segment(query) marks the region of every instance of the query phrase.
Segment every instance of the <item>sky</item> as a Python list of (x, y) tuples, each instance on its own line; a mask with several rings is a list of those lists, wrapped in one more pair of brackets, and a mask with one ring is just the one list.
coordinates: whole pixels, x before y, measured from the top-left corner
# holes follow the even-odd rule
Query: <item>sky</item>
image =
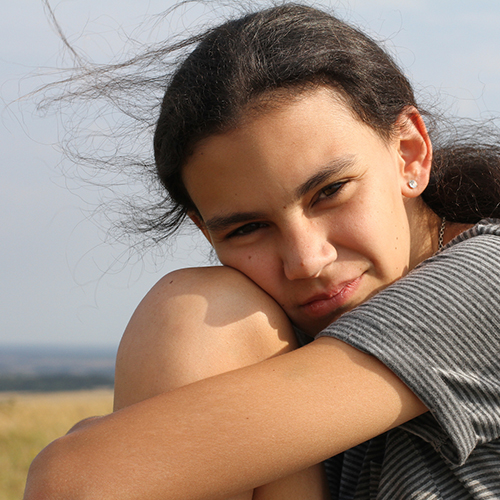
[[(171, 270), (194, 265), (209, 265), (208, 244), (193, 234), (186, 234), (175, 241), (140, 251), (129, 248), (125, 237), (121, 242), (107, 237), (106, 210), (95, 210), (99, 200), (105, 199), (111, 206), (114, 194), (83, 182), (80, 170), (62, 155), (59, 145), (65, 132), (59, 115), (37, 112), (33, 98), (25, 97), (44, 82), (53, 69), (68, 61), (60, 40), (49, 21), (41, 0), (3, 1), (0, 23), (0, 145), (1, 149), (0, 222), (2, 233), (0, 248), (0, 345), (40, 345), (116, 347), (134, 309), (153, 284)], [(500, 3), (496, 0), (433, 0), (322, 0), (313, 4), (333, 8), (340, 17), (357, 25), (383, 41), (399, 61), (421, 95), (451, 114), (484, 119), (500, 115)], [(51, 0), (51, 5), (68, 40), (91, 59), (104, 63), (128, 48), (125, 35), (142, 43), (159, 41), (209, 19), (218, 19), (221, 7), (215, 2), (205, 2), (206, 6), (191, 5), (172, 21), (155, 24), (149, 21), (173, 4), (172, 0)], [(255, 0), (251, 6), (266, 5)], [(71, 109), (64, 112), (71, 120)]]

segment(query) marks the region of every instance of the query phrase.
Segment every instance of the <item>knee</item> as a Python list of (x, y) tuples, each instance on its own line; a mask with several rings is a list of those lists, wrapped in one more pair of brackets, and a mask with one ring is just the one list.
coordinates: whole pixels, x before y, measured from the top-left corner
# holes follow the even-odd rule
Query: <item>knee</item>
[(162, 338), (184, 356), (185, 351), (199, 352), (199, 345), (203, 345), (203, 355), (214, 358), (221, 355), (227, 360), (232, 358), (234, 362), (233, 369), (240, 363), (244, 366), (293, 349), (298, 347), (292, 325), (282, 309), (272, 298), (252, 281), (240, 272), (228, 267), (220, 266), (216, 267), (183, 269), (169, 274), (158, 283), (157, 296), (159, 303), (156, 310), (163, 311), (164, 328), (161, 334)]
[(160, 280), (150, 293), (158, 309), (165, 309), (166, 315), (173, 319), (178, 316), (183, 317), (188, 313), (191, 317), (196, 316), (206, 324), (213, 327), (221, 327), (238, 323), (246, 319), (254, 321), (265, 321), (273, 328), (290, 327), (289, 321), (281, 307), (265, 292), (252, 281), (239, 271), (225, 266), (216, 267), (192, 268), (178, 270), (170, 273)]
[[(290, 321), (276, 302), (244, 275), (233, 269), (224, 267), (184, 269), (170, 273), (160, 280), (147, 295), (132, 317), (121, 342), (117, 363), (117, 379), (121, 388), (117, 392), (134, 393), (133, 397), (120, 397), (122, 401), (133, 401), (184, 385), (200, 379), (252, 364), (296, 348), (297, 344)], [(118, 402), (117, 407), (122, 406), (124, 402)], [(132, 378), (127, 375), (133, 372)]]

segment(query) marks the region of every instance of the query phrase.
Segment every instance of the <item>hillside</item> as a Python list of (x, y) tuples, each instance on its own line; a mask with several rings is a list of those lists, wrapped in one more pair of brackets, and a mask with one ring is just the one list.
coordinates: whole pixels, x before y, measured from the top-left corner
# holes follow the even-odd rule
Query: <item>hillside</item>
[(114, 379), (114, 362), (116, 353), (114, 348), (41, 347), (37, 346), (2, 346), (0, 350), (0, 392), (13, 391), (47, 392), (90, 389), (105, 387), (112, 388)]

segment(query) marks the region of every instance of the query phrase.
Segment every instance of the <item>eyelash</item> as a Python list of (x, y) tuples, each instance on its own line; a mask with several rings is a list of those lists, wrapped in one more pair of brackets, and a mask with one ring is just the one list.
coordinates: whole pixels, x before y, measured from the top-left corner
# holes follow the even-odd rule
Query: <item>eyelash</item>
[[(346, 181), (342, 181), (344, 182), (336, 182), (328, 185), (323, 188), (318, 195), (315, 201), (315, 202), (320, 201), (322, 200), (320, 199), (329, 199), (333, 197), (343, 188), (346, 183)], [(329, 191), (334, 191), (329, 194), (326, 193)]]
[(229, 239), (235, 237), (239, 237), (247, 235), (252, 233), (258, 229), (259, 229), (263, 227), (267, 227), (265, 223), (256, 222), (253, 222), (246, 224), (229, 233), (229, 234), (225, 237)]
[[(257, 222), (251, 222), (240, 227), (229, 233), (226, 237), (228, 239), (240, 237), (245, 236), (254, 232), (257, 230), (267, 226), (265, 223)], [(344, 186), (346, 184), (346, 180), (342, 182), (336, 182), (326, 186), (319, 193), (314, 203), (322, 200), (320, 199), (330, 199), (336, 195)], [(326, 193), (331, 190), (334, 191), (329, 194)], [(321, 196), (324, 195), (324, 198)]]

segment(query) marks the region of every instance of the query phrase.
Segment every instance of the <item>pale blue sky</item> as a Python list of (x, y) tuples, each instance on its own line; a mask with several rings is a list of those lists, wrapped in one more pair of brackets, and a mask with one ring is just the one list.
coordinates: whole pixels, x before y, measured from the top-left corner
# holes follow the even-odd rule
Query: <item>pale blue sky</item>
[[(39, 68), (49, 68), (61, 63), (61, 44), (45, 17), (41, 1), (35, 0), (3, 1), (0, 23), (0, 94), (2, 105), (0, 136), (2, 156), (0, 191), (0, 218), (3, 236), (0, 248), (0, 344), (116, 345), (133, 310), (150, 287), (169, 270), (204, 261), (189, 237), (181, 238), (177, 251), (163, 257), (154, 252), (144, 256), (124, 254), (127, 247), (104, 242), (105, 231), (90, 217), (98, 195), (94, 189), (82, 187), (71, 165), (64, 164), (56, 146), (61, 133), (53, 116), (37, 117), (30, 101), (7, 104), (36, 87), (39, 81), (34, 75)], [(500, 3), (496, 1), (424, 0), (345, 0), (338, 2), (323, 0), (314, 4), (336, 7), (338, 14), (386, 40), (419, 90), (441, 96), (447, 107), (463, 116), (484, 117), (500, 114)], [(122, 50), (122, 42), (116, 32), (121, 29), (128, 33), (150, 16), (168, 8), (172, 1), (100, 0), (53, 0), (52, 4), (69, 39), (90, 56), (101, 61)], [(182, 22), (188, 25), (200, 10), (191, 9)], [(144, 39), (147, 33), (135, 30), (133, 35)], [(162, 36), (162, 29), (156, 29), (150, 37)], [(64, 177), (62, 168), (71, 174)]]

